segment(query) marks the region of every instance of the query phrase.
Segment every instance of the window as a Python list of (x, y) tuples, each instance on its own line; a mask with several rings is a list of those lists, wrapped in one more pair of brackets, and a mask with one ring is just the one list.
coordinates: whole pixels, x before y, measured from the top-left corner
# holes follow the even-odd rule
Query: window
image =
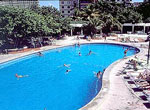
[(67, 7), (70, 8), (70, 6)]
[(64, 8), (64, 6), (61, 7)]
[(67, 12), (70, 13), (70, 11)]
[(61, 12), (64, 13), (64, 11)]
[(64, 4), (64, 1), (60, 2), (63, 4)]

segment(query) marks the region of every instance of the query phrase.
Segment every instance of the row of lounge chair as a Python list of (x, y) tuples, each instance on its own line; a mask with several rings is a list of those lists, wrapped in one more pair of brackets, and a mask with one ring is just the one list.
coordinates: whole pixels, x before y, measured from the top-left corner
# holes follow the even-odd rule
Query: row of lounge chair
[(131, 59), (126, 63), (126, 67), (123, 68), (125, 69), (121, 72), (123, 76), (123, 78), (129, 87), (134, 93), (139, 98), (143, 100), (142, 97), (143, 96), (144, 96), (146, 100), (145, 100), (148, 104), (149, 106), (146, 108), (150, 108), (150, 74), (150, 70), (146, 62), (146, 60), (140, 59), (136, 57)]

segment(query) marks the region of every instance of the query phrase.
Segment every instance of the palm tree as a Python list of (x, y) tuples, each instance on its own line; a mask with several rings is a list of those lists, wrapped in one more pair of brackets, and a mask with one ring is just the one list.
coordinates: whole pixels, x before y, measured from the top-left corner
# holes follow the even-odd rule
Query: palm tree
[(83, 9), (81, 12), (81, 16), (84, 17), (85, 20), (87, 20), (91, 18), (97, 17), (101, 16), (99, 14), (99, 10), (95, 8), (96, 7), (92, 4), (91, 4), (86, 7), (88, 8)]
[(116, 28), (121, 29), (122, 25), (119, 21), (110, 14), (108, 14), (104, 13), (102, 17), (102, 20), (106, 23), (104, 25), (104, 29), (106, 29), (107, 29), (107, 31), (105, 30), (105, 32), (110, 32), (111, 32), (113, 27), (118, 27)]
[(104, 24), (105, 23), (101, 20), (100, 19), (99, 17), (96, 17), (92, 18), (88, 18), (88, 26), (87, 24), (88, 29), (90, 29), (91, 34), (90, 32), (92, 38), (93, 37), (94, 37), (97, 32), (98, 29), (101, 30)]

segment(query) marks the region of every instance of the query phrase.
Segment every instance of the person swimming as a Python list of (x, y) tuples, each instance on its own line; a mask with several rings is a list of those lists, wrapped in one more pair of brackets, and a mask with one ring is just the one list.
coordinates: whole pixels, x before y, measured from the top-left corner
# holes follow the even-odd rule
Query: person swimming
[(80, 51), (79, 53), (78, 53), (80, 57), (81, 55)]
[(100, 79), (102, 72), (100, 71), (96, 72), (93, 72), (98, 79)]
[(67, 74), (72, 70), (66, 70), (66, 74)]
[(90, 50), (88, 54), (86, 55), (88, 56), (92, 54), (97, 54), (95, 53)]
[(104, 67), (103, 72), (104, 73), (106, 69)]
[(20, 75), (19, 76), (16, 72), (15, 76), (18, 78), (22, 78), (24, 76)]
[(97, 78), (100, 79), (102, 73), (103, 72), (99, 71), (97, 73)]
[(93, 54), (92, 53), (91, 49), (88, 54), (89, 55)]
[(39, 56), (43, 56), (44, 55), (40, 52), (37, 52), (38, 57)]
[(71, 64), (65, 64), (61, 65), (56, 67), (65, 67), (70, 68)]
[(70, 68), (70, 65), (72, 64), (66, 64), (62, 65), (66, 67), (69, 68)]
[(124, 52), (124, 57), (125, 57), (129, 49), (128, 47)]
[(18, 75), (16, 72), (15, 76), (19, 79), (19, 78), (28, 77), (28, 75)]

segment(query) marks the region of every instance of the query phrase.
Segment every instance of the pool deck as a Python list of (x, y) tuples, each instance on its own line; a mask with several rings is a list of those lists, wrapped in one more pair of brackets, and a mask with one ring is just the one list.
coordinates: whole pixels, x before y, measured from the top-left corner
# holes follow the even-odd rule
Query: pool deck
[[(92, 101), (82, 108), (79, 110), (148, 110), (148, 108), (143, 104), (144, 102), (137, 97), (136, 96), (128, 87), (124, 80), (123, 81), (123, 76), (119, 74), (122, 71), (126, 61), (128, 61), (128, 58), (127, 58), (116, 61), (112, 64), (106, 69), (104, 74), (103, 77), (103, 87), (101, 91), (99, 93)], [(74, 40), (70, 39), (72, 40), (61, 40), (56, 42), (56, 45), (50, 46), (41, 47), (39, 50), (33, 50), (26, 52), (21, 53), (13, 54), (0, 55), (0, 63), (6, 62), (23, 56), (35, 53), (39, 51), (43, 51), (69, 45), (72, 45), (78, 42), (79, 41)], [(139, 43), (121, 43), (113, 41), (96, 40), (88, 41), (84, 40), (80, 40), (80, 43), (109, 43), (129, 45), (137, 47), (141, 46), (140, 45)], [(136, 55), (141, 58), (146, 59), (147, 49), (141, 48), (140, 51), (141, 52)], [(144, 43), (142, 44), (146, 45), (149, 43)], [(60, 45), (57, 45), (58, 44)]]

